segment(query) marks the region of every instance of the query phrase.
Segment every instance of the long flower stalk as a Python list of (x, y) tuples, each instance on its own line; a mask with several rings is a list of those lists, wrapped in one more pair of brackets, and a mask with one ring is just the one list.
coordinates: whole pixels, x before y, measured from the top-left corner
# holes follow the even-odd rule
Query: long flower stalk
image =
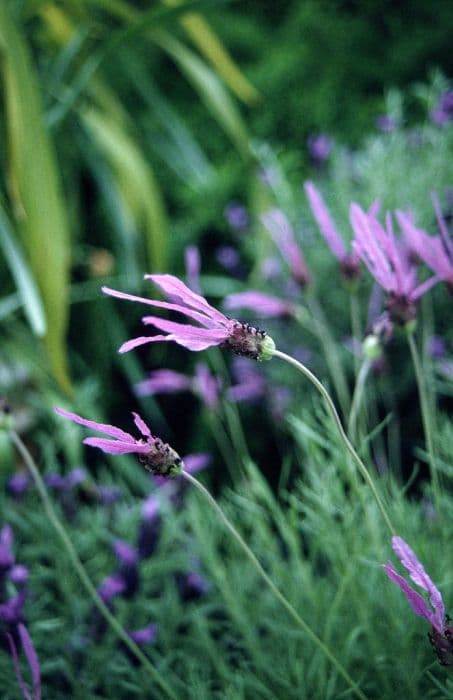
[(266, 572), (255, 555), (207, 489), (200, 482), (187, 472), (183, 471), (181, 476), (191, 483), (203, 496), (217, 515), (225, 527), (238, 543), (249, 559), (253, 564), (256, 570), (275, 596), (285, 608), (289, 614), (303, 630), (305, 634), (309, 637), (331, 662), (338, 672), (345, 680), (351, 688), (357, 697), (366, 700), (366, 697), (348, 673), (341, 663), (319, 637), (315, 633), (308, 624), (297, 612), (294, 608), (280, 591)]
[(280, 351), (275, 348), (273, 355), (292, 365), (306, 377), (308, 378), (322, 396), (325, 401), (338, 430), (343, 443), (345, 447), (357, 466), (359, 471), (370, 488), (383, 517), (384, 520), (393, 536), (396, 532), (374, 482), (369, 472), (355, 449), (349, 439), (344, 429), (340, 418), (333, 402), (328, 392), (318, 378), (306, 367), (301, 363), (289, 355)]
[(357, 420), (363, 397), (365, 384), (371, 367), (371, 362), (366, 358), (362, 363), (357, 375), (351, 406), (348, 423), (348, 432), (352, 439), (354, 439), (356, 432)]
[(435, 503), (439, 506), (441, 486), (438, 472), (433, 439), (433, 430), (430, 407), (424, 378), (422, 365), (415, 340), (413, 332), (409, 332), (407, 336), (416, 378), (420, 402), (423, 425), (428, 452), (430, 473)]
[(153, 680), (167, 696), (173, 700), (177, 700), (177, 696), (164, 679), (152, 665), (147, 657), (130, 637), (99, 596), (82, 563), (67, 532), (57, 514), (49, 497), (45, 484), (31, 455), (19, 436), (15, 431), (11, 431), (10, 436), (12, 441), (21, 455), (35, 484), (48, 518), (59, 538), (67, 554), (85, 589), (95, 605), (118, 637), (149, 673)]

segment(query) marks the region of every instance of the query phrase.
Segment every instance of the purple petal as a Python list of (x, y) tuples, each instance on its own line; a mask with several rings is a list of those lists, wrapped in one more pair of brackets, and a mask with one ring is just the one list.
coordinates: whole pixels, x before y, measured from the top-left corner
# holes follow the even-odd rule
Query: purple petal
[(7, 637), (9, 645), (15, 671), (17, 680), (20, 688), (23, 695), (26, 700), (33, 700), (26, 685), (24, 680), (20, 669), (19, 660), (15, 643), (13, 638), (11, 634), (7, 633)]
[(158, 626), (154, 624), (151, 624), (146, 627), (139, 630), (133, 631), (128, 632), (130, 637), (136, 644), (140, 645), (153, 643), (156, 638), (158, 630)]
[(151, 433), (150, 429), (138, 413), (134, 412), (133, 411), (134, 420), (135, 424), (140, 432), (144, 437), (151, 438), (153, 437)]
[(122, 354), (142, 345), (152, 342), (168, 341), (172, 341), (175, 339), (171, 336), (158, 335), (156, 336), (143, 336), (127, 341), (120, 346), (118, 352)]
[(24, 565), (18, 564), (13, 566), (8, 573), (8, 578), (15, 584), (19, 586), (24, 585), (27, 581), (29, 577), (29, 571)]
[(135, 442), (129, 443), (111, 440), (103, 438), (88, 437), (83, 440), (84, 444), (101, 449), (103, 452), (111, 454), (121, 454), (132, 453), (145, 454), (150, 451), (149, 445), (145, 444), (139, 444)]
[(158, 498), (153, 494), (152, 494), (146, 498), (142, 505), (142, 516), (145, 521), (150, 522), (154, 522), (157, 518), (160, 512), (160, 502)]
[(335, 257), (341, 262), (347, 254), (346, 248), (340, 235), (337, 230), (323, 199), (320, 193), (315, 186), (313, 182), (307, 181), (304, 185), (305, 192), (309, 202), (313, 215), (317, 222), (319, 229), (326, 241)]
[(120, 539), (116, 539), (113, 544), (113, 549), (116, 556), (121, 563), (130, 566), (135, 566), (138, 560), (138, 553), (135, 547), (134, 547), (127, 542)]
[(82, 418), (76, 414), (72, 413), (56, 407), (54, 407), (54, 411), (58, 414), (81, 425), (106, 434), (116, 438), (120, 440), (124, 440), (128, 442), (134, 442), (134, 438), (128, 433), (114, 426), (100, 423)]
[(424, 618), (440, 632), (444, 631), (442, 625), (439, 629), (437, 619), (428, 607), (426, 602), (422, 596), (411, 588), (404, 578), (398, 574), (394, 568), (392, 563), (388, 562), (387, 564), (382, 565), (388, 576), (392, 581), (398, 585), (405, 595), (416, 615)]
[(26, 656), (32, 675), (32, 686), (33, 700), (40, 700), (41, 696), (41, 687), (40, 668), (38, 658), (29, 634), (25, 626), (21, 623), (19, 623), (18, 628), (23, 650)]
[(173, 275), (165, 274), (153, 274), (149, 275), (145, 275), (145, 279), (150, 279), (171, 298), (176, 298), (184, 304), (196, 310), (204, 313), (211, 319), (220, 323), (224, 323), (226, 319), (223, 315), (213, 307), (201, 296), (191, 291), (183, 282)]
[(102, 600), (107, 604), (115, 597), (123, 593), (125, 589), (126, 585), (123, 577), (117, 574), (103, 578), (103, 580), (97, 591)]
[(200, 252), (197, 246), (193, 245), (189, 245), (185, 249), (184, 253), (186, 272), (188, 283), (192, 291), (198, 294), (201, 294), (200, 281), (201, 259)]
[(402, 564), (407, 570), (412, 581), (429, 593), (431, 604), (436, 613), (437, 625), (442, 628), (445, 615), (445, 610), (441, 594), (408, 544), (400, 537), (395, 536), (392, 539), (392, 547)]
[(197, 453), (195, 454), (186, 455), (184, 458), (185, 471), (191, 474), (194, 474), (202, 470), (208, 466), (211, 461), (211, 455), (204, 453)]
[(264, 317), (290, 316), (294, 311), (294, 305), (290, 302), (261, 292), (249, 290), (245, 292), (233, 294), (226, 297), (224, 302), (226, 309), (232, 309), (243, 308), (250, 309)]
[(292, 228), (286, 216), (278, 209), (272, 209), (261, 217), (262, 222), (269, 232), (274, 241), (290, 268), (293, 276), (301, 284), (306, 284), (309, 278), (308, 270), (301, 251), (296, 242)]
[(147, 379), (135, 385), (135, 391), (139, 396), (143, 396), (164, 393), (170, 393), (190, 390), (192, 386), (192, 380), (184, 374), (176, 371), (164, 369), (153, 371)]

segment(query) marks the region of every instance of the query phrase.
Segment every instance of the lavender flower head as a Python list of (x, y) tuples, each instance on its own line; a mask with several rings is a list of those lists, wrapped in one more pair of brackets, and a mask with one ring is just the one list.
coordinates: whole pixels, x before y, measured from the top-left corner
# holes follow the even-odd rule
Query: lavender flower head
[(158, 438), (153, 437), (149, 428), (143, 420), (137, 413), (133, 413), (135, 424), (142, 436), (139, 440), (117, 427), (88, 420), (59, 408), (54, 408), (56, 413), (76, 423), (108, 435), (113, 439), (90, 437), (84, 439), (83, 443), (100, 449), (104, 452), (111, 454), (137, 453), (140, 461), (152, 474), (168, 477), (174, 477), (180, 474), (184, 468), (184, 463), (175, 450)]
[(238, 202), (232, 201), (225, 208), (224, 215), (230, 226), (239, 233), (241, 233), (249, 226), (249, 216), (246, 208)]
[(419, 298), (425, 293), (438, 281), (438, 277), (433, 277), (418, 285), (417, 280), (417, 270), (410, 260), (407, 249), (395, 238), (390, 213), (386, 217), (386, 227), (384, 228), (373, 214), (365, 213), (358, 204), (352, 203), (350, 213), (350, 217), (355, 236), (353, 243), (353, 249), (366, 265), (374, 278), (387, 294), (386, 306), (393, 321), (403, 325), (416, 318), (416, 304)]
[(437, 106), (431, 113), (431, 118), (432, 122), (439, 126), (445, 126), (449, 121), (453, 120), (453, 90), (448, 89), (442, 95)]
[(139, 297), (103, 287), (101, 291), (112, 296), (178, 312), (197, 322), (199, 326), (168, 321), (159, 317), (147, 316), (142, 319), (143, 323), (164, 331), (168, 335), (142, 336), (128, 341), (121, 346), (119, 352), (125, 352), (145, 344), (158, 341), (173, 341), (190, 350), (199, 351), (215, 346), (227, 347), (237, 354), (258, 360), (271, 359), (275, 345), (271, 338), (264, 332), (233, 319), (228, 318), (214, 308), (201, 296), (193, 292), (176, 277), (167, 275), (145, 275), (145, 279), (149, 279), (159, 286), (172, 302), (166, 302)]
[(164, 369), (159, 369), (152, 372), (148, 378), (134, 386), (137, 396), (177, 393), (185, 391), (192, 391), (197, 397), (201, 399), (208, 408), (213, 409), (218, 405), (220, 385), (218, 378), (211, 374), (205, 363), (197, 363), (194, 377), (188, 376), (176, 371)]
[(409, 574), (410, 579), (418, 586), (428, 593), (430, 606), (422, 595), (413, 589), (402, 576), (398, 574), (391, 561), (387, 562), (383, 567), (388, 577), (401, 588), (416, 615), (425, 618), (431, 625), (432, 629), (429, 638), (435, 650), (442, 665), (453, 666), (453, 627), (449, 625), (445, 613), (445, 609), (441, 594), (408, 544), (401, 537), (395, 536), (392, 539), (392, 548)]
[(330, 156), (333, 146), (333, 140), (328, 134), (322, 133), (310, 135), (307, 140), (308, 151), (312, 161), (314, 164), (319, 166), (326, 162)]
[(354, 253), (348, 253), (345, 244), (332, 219), (325, 203), (319, 191), (312, 181), (308, 181), (304, 183), (304, 189), (312, 212), (321, 233), (332, 252), (339, 262), (341, 270), (345, 278), (351, 281), (357, 279), (360, 271), (359, 266), (359, 257)]
[(200, 282), (201, 260), (200, 252), (197, 246), (193, 245), (190, 245), (185, 248), (185, 254), (184, 252), (185, 260), (186, 274), (188, 282), (188, 286), (195, 292), (200, 295), (201, 291)]

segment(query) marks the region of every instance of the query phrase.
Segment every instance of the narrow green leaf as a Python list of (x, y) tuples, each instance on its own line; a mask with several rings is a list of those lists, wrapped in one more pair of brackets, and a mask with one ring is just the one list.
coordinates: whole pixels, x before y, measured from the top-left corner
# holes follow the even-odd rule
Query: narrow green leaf
[(45, 128), (38, 82), (25, 40), (12, 18), (8, 3), (2, 2), (0, 6), (0, 50), (2, 54), (1, 66), (4, 80), (6, 131), (8, 141), (10, 194), (17, 227), (34, 276), (41, 293), (48, 325), (45, 340), (51, 368), (56, 379), (66, 391), (71, 391), (67, 367), (67, 349), (65, 338), (68, 320), (68, 295), (70, 243), (68, 222), (62, 196), (59, 174), (53, 145)]
[(0, 207), (0, 245), (12, 275), (15, 281), (17, 288), (24, 310), (26, 316), (34, 333), (39, 336), (45, 335), (46, 331), (46, 318), (40, 293), (19, 244), (15, 239), (10, 222), (1, 206)]

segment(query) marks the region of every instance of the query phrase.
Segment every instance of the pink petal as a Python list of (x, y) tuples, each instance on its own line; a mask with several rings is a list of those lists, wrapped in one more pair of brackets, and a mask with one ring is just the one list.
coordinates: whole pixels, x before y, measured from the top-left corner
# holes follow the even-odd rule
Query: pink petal
[(149, 446), (145, 444), (142, 445), (135, 442), (128, 443), (102, 438), (89, 437), (84, 439), (83, 443), (87, 445), (99, 448), (105, 453), (114, 454), (139, 453), (145, 453), (149, 452)]
[(15, 671), (18, 683), (20, 688), (23, 695), (26, 700), (32, 700), (32, 698), (27, 687), (23, 678), (22, 673), (20, 668), (18, 655), (15, 643), (13, 638), (11, 634), (7, 632), (6, 636), (8, 640), (9, 645)]
[(133, 339), (129, 340), (122, 344), (118, 351), (120, 353), (124, 353), (142, 345), (152, 342), (169, 341), (175, 340), (173, 336), (155, 335), (157, 336), (143, 336)]
[(56, 413), (77, 423), (84, 426), (122, 440), (129, 442), (134, 442), (134, 437), (128, 433), (114, 426), (100, 423), (82, 418), (76, 414), (72, 413), (56, 407), (53, 407)]
[(226, 321), (225, 317), (208, 303), (202, 296), (195, 293), (186, 286), (183, 282), (173, 275), (165, 274), (152, 274), (150, 275), (145, 275), (145, 279), (150, 279), (171, 298), (177, 298), (185, 305), (191, 306), (192, 308), (205, 313), (210, 318), (221, 323)]
[(309, 202), (313, 215), (317, 222), (319, 229), (329, 246), (332, 252), (339, 261), (343, 260), (347, 253), (343, 240), (337, 230), (324, 201), (320, 193), (311, 181), (307, 181), (304, 185), (305, 192)]
[(218, 343), (222, 342), (229, 336), (229, 331), (227, 327), (220, 328), (216, 327), (211, 329), (209, 328), (200, 328), (197, 326), (171, 321), (158, 317), (150, 316), (145, 316), (142, 320), (145, 325), (152, 325), (158, 329), (169, 333), (183, 339), (186, 337), (204, 339), (208, 338), (213, 339)]
[(142, 435), (148, 438), (152, 438), (153, 437), (151, 433), (150, 429), (147, 425), (139, 415), (138, 413), (133, 412), (134, 420), (135, 423)]
[(394, 568), (392, 563), (390, 562), (382, 566), (390, 579), (399, 586), (404, 593), (413, 610), (418, 616), (422, 617), (431, 623), (439, 632), (443, 632), (443, 626), (439, 629), (437, 621), (435, 617), (428, 607), (426, 602), (422, 596), (411, 588), (404, 578), (398, 574)]
[(289, 302), (267, 294), (250, 290), (248, 291), (229, 295), (224, 301), (226, 309), (246, 308), (251, 309), (256, 313), (266, 317), (287, 316), (291, 314), (294, 310), (294, 305)]

